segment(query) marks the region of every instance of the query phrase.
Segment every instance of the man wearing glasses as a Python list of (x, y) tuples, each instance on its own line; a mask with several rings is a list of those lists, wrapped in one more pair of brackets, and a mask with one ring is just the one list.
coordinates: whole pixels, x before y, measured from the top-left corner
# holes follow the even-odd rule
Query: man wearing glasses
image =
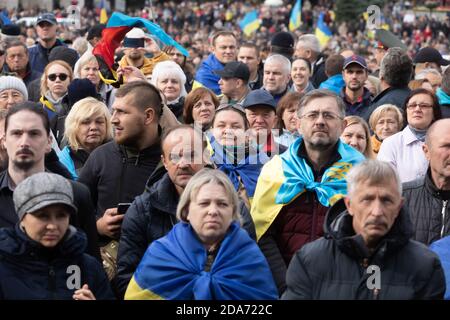
[(276, 156), (264, 166), (258, 180), (251, 210), (251, 214), (255, 224), (258, 242), (269, 263), (280, 294), (285, 290), (286, 269), (294, 253), (307, 243), (323, 236), (323, 224), (326, 212), (330, 206), (346, 195), (345, 177), (350, 168), (365, 159), (360, 153), (340, 141), (340, 136), (345, 127), (345, 103), (335, 94), (327, 90), (312, 90), (301, 99), (298, 114), (300, 121), (300, 131), (302, 137), (293, 142), (287, 151), (280, 156)]

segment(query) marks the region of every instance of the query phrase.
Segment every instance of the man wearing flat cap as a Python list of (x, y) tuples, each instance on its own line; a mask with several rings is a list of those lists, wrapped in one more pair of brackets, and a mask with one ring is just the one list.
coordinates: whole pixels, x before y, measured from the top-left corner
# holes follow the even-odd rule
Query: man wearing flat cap
[(248, 85), (250, 74), (248, 66), (242, 62), (234, 61), (226, 64), (224, 69), (215, 71), (215, 73), (220, 77), (219, 84), (221, 92), (223, 96), (221, 100), (221, 104), (236, 104), (234, 103), (242, 104), (246, 97), (250, 91), (250, 89)]
[(43, 13), (38, 17), (36, 25), (36, 29), (39, 39), (36, 45), (29, 48), (29, 62), (32, 70), (43, 73), (45, 67), (49, 62), (49, 57), (50, 51), (54, 48), (58, 46), (65, 46), (65, 44), (57, 38), (57, 29), (58, 27), (56, 17), (51, 13)]

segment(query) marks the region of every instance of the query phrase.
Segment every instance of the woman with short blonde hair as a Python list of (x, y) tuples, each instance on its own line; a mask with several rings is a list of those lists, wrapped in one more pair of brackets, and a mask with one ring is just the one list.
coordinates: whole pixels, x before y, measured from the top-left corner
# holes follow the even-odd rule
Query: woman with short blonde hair
[(378, 107), (373, 111), (369, 119), (369, 124), (370, 128), (374, 133), (371, 138), (372, 146), (374, 153), (377, 154), (381, 146), (382, 141), (388, 137), (400, 131), (403, 125), (403, 117), (402, 113), (399, 108), (392, 104), (386, 104)]
[(346, 125), (341, 137), (343, 141), (353, 147), (364, 155), (368, 159), (374, 159), (375, 155), (372, 149), (371, 139), (369, 127), (364, 119), (358, 116), (348, 116), (343, 119), (346, 121)]
[(92, 97), (88, 97), (81, 100), (74, 104), (65, 121), (65, 132), (64, 137), (68, 145), (62, 151), (60, 155), (60, 160), (68, 169), (71, 173), (73, 178), (77, 179), (78, 175), (89, 155), (94, 149), (112, 139), (113, 134), (110, 122), (111, 117), (108, 109), (104, 103)]

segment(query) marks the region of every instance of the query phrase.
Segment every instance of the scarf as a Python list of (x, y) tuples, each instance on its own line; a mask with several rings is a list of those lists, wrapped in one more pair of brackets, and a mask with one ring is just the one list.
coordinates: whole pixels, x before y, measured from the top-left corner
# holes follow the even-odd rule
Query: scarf
[(427, 130), (422, 130), (411, 127), (413, 126), (408, 125), (409, 128), (414, 135), (419, 141), (424, 142), (426, 142), (425, 141)]
[(125, 299), (130, 300), (157, 299), (184, 300), (239, 300), (278, 299), (278, 293), (270, 270), (266, 260), (256, 244), (240, 226), (236, 221), (232, 223), (220, 246), (209, 271), (205, 271), (205, 266), (207, 262), (207, 251), (189, 223), (180, 222), (164, 237), (155, 241), (149, 246), (134, 275), (125, 294)]

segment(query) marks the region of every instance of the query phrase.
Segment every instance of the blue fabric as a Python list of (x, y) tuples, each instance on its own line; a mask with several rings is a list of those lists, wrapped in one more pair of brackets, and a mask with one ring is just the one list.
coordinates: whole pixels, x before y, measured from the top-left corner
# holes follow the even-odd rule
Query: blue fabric
[(138, 17), (130, 17), (118, 12), (114, 12), (109, 19), (107, 24), (107, 28), (114, 27), (128, 26), (131, 27), (145, 27), (151, 34), (155, 36), (159, 39), (165, 44), (169, 46), (174, 46), (178, 50), (184, 55), (188, 58), (189, 54), (188, 51), (173, 39), (158, 25), (146, 19)]
[(204, 271), (204, 267), (207, 260), (207, 252), (189, 223), (179, 222), (166, 236), (155, 241), (149, 246), (134, 275), (134, 279), (142, 290), (146, 289), (165, 299), (184, 300), (237, 300), (278, 299), (278, 294), (267, 261), (256, 244), (245, 231), (240, 228), (237, 222), (233, 222), (220, 246), (216, 257), (209, 272)]
[(55, 44), (52, 48), (48, 49), (43, 47), (39, 42), (36, 45), (32, 46), (28, 49), (29, 55), (29, 62), (31, 69), (37, 72), (43, 73), (46, 66), (49, 62), (48, 57), (52, 49), (58, 46), (66, 46), (61, 40), (57, 39)]
[(339, 161), (335, 163), (325, 171), (320, 182), (315, 181), (313, 172), (306, 160), (298, 155), (298, 150), (303, 140), (302, 136), (292, 143), (288, 150), (281, 155), (282, 163), (285, 179), (277, 194), (276, 199), (276, 204), (287, 204), (300, 194), (307, 190), (316, 192), (319, 202), (324, 206), (329, 207), (331, 199), (341, 197), (347, 193), (347, 189), (345, 176), (352, 167), (365, 159), (363, 155), (345, 143), (338, 141), (338, 152), (341, 157)]
[(438, 88), (436, 92), (436, 97), (437, 95), (438, 99), (440, 105), (447, 104), (447, 105), (450, 104), (450, 96), (445, 93), (441, 88)]
[(70, 173), (73, 179), (76, 180), (78, 179), (78, 175), (77, 175), (74, 162), (70, 154), (70, 148), (67, 146), (65, 146), (62, 151), (58, 154), (59, 160), (68, 170)]
[(343, 87), (345, 87), (345, 82), (344, 82), (342, 74), (338, 74), (331, 77), (330, 77), (325, 81), (320, 84), (319, 88), (322, 89), (327, 89), (332, 91), (339, 95)]
[(240, 177), (248, 196), (253, 197), (255, 190), (257, 181), (263, 165), (271, 159), (263, 152), (259, 153), (255, 152), (246, 157), (235, 165), (233, 158), (227, 155), (222, 146), (215, 140), (213, 136), (210, 136), (210, 143), (214, 153), (211, 158), (213, 162), (217, 165), (218, 169), (224, 172), (229, 178), (238, 192), (239, 186), (239, 177)]
[(217, 95), (222, 94), (218, 82), (221, 78), (213, 72), (217, 70), (223, 70), (224, 66), (215, 56), (212, 52), (201, 64), (197, 71), (195, 76), (195, 80), (211, 90)]
[(430, 249), (434, 251), (439, 257), (444, 271), (446, 282), (446, 291), (444, 297), (445, 300), (450, 300), (450, 236), (446, 236), (446, 237), (434, 242), (430, 245)]

